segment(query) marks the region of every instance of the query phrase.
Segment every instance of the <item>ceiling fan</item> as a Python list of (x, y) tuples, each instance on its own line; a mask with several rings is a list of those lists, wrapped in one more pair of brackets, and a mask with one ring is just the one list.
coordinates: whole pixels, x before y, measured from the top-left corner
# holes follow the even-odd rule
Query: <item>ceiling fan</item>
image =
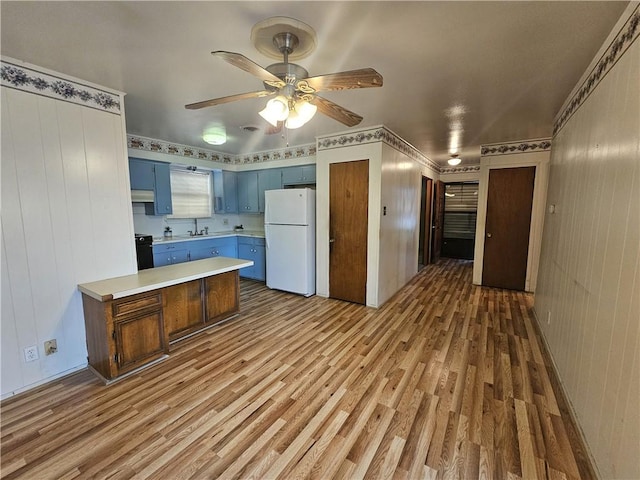
[(258, 23), (253, 27), (251, 36), (257, 49), (264, 54), (273, 58), (283, 57), (283, 62), (270, 65), (264, 68), (238, 52), (212, 51), (213, 55), (263, 80), (264, 89), (256, 91), (216, 98), (186, 105), (186, 109), (199, 109), (245, 99), (271, 97), (266, 106), (259, 114), (274, 127), (267, 133), (274, 133), (280, 130), (283, 123), (286, 128), (298, 128), (311, 119), (317, 110), (349, 127), (359, 124), (363, 117), (317, 94), (317, 92), (360, 88), (379, 87), (383, 85), (383, 77), (372, 68), (367, 68), (311, 77), (303, 66), (288, 62), (290, 58), (294, 59), (305, 58), (315, 47), (315, 33), (311, 27), (297, 20), (286, 17), (272, 17)]

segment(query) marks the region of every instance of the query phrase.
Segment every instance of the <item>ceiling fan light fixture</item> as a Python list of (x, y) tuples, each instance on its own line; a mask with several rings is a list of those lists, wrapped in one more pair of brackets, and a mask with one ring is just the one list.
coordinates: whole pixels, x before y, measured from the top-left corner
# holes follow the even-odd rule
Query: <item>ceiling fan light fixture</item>
[(313, 118), (318, 108), (306, 101), (302, 100), (295, 103), (294, 109), (291, 110), (284, 126), (289, 129), (295, 129), (301, 127)]
[(447, 162), (448, 164), (452, 166), (456, 166), (460, 164), (462, 159), (458, 158), (458, 154), (452, 154), (450, 159)]
[(265, 108), (258, 114), (275, 127), (279, 121), (285, 120), (289, 114), (289, 109), (287, 97), (280, 95), (268, 101)]

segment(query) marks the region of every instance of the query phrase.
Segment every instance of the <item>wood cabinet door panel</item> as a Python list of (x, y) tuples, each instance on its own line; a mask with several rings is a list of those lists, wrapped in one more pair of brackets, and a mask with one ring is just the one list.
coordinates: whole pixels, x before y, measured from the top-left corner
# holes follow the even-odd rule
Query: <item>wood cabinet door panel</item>
[(239, 311), (239, 282), (238, 272), (237, 270), (205, 278), (206, 312), (206, 322), (214, 322), (218, 320), (229, 316), (234, 313)]
[(123, 373), (138, 367), (156, 357), (162, 356), (166, 351), (162, 311), (157, 310), (124, 320), (115, 323), (116, 349), (119, 373)]
[(203, 310), (201, 282), (199, 279), (188, 282), (164, 288), (163, 291), (163, 312), (165, 328), (170, 340), (179, 337), (181, 332), (202, 327), (204, 324), (204, 314)]

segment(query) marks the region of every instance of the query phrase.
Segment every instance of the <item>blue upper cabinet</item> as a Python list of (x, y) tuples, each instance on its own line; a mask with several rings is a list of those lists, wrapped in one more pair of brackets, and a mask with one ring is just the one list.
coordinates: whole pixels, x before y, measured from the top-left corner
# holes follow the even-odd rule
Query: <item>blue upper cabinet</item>
[(171, 187), (170, 180), (170, 165), (166, 163), (133, 158), (129, 158), (130, 184), (132, 190), (149, 190), (154, 192), (154, 203), (145, 203), (145, 212), (149, 215), (166, 215), (172, 213)]
[(238, 213), (259, 213), (258, 188), (258, 173), (255, 171), (245, 171), (237, 173)]
[(228, 213), (238, 213), (237, 184), (236, 172), (215, 170), (213, 173), (214, 208), (215, 213), (223, 214)]
[[(154, 166), (155, 192), (155, 201), (153, 205), (153, 213), (156, 215), (167, 215), (172, 214), (172, 202), (170, 176), (170, 165), (166, 163), (156, 163)], [(146, 207), (151, 207), (148, 203)], [(147, 213), (151, 213), (148, 210)]]
[(258, 205), (260, 214), (265, 212), (265, 197), (264, 192), (267, 190), (282, 189), (282, 169), (267, 169), (258, 171)]
[(129, 161), (130, 180), (131, 190), (154, 190), (155, 183), (154, 176), (153, 162), (131, 158)]
[(283, 168), (282, 171), (282, 185), (285, 186), (293, 185), (314, 184), (316, 183), (316, 168), (315, 163), (311, 165), (307, 165)]

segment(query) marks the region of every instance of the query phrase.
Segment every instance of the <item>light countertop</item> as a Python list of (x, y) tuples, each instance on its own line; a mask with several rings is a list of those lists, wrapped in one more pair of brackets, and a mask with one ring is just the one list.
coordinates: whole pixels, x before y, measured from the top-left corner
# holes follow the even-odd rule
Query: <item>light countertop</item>
[(140, 271), (136, 274), (113, 278), (78, 285), (78, 289), (83, 293), (101, 301), (107, 301), (141, 293), (231, 271), (254, 265), (254, 261), (223, 257), (212, 258), (159, 267)]
[(153, 236), (153, 244), (161, 244), (188, 241), (192, 241), (210, 239), (229, 237), (239, 237), (237, 236), (251, 237), (264, 238), (264, 231), (250, 230), (238, 230), (236, 231), (212, 232), (206, 235), (188, 236), (190, 235), (174, 235), (170, 238), (166, 238), (162, 236), (157, 237)]

